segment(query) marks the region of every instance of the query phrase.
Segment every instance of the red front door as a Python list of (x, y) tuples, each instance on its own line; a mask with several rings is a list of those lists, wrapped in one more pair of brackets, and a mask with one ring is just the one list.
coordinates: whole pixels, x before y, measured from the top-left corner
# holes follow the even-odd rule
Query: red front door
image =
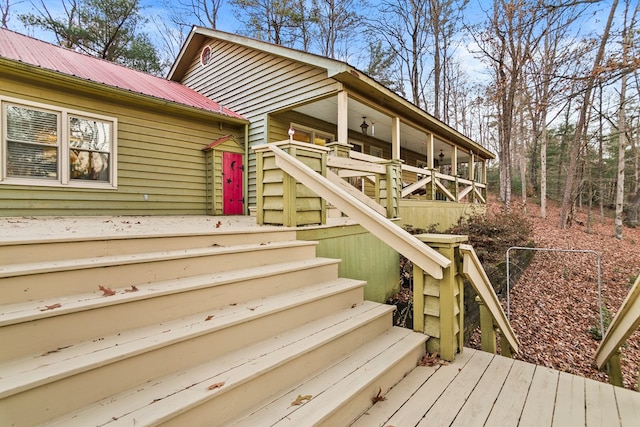
[(244, 168), (242, 162), (243, 158), (242, 154), (227, 152), (223, 152), (223, 214), (226, 215), (239, 215), (243, 214), (243, 206), (244, 202), (243, 193), (243, 172)]

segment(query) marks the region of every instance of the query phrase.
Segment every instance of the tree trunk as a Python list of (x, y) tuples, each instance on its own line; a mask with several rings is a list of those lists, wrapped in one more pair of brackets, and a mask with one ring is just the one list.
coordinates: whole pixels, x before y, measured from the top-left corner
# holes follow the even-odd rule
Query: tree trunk
[(579, 114), (579, 119), (576, 128), (569, 162), (559, 224), (559, 228), (563, 229), (570, 224), (570, 208), (573, 202), (575, 191), (574, 186), (578, 163), (578, 159), (587, 123), (586, 118), (590, 108), (591, 102), (591, 95), (598, 71), (603, 61), (606, 44), (608, 40), (610, 31), (617, 6), (619, 0), (614, 0), (612, 4), (610, 12), (593, 66), (591, 73), (588, 77), (582, 105)]

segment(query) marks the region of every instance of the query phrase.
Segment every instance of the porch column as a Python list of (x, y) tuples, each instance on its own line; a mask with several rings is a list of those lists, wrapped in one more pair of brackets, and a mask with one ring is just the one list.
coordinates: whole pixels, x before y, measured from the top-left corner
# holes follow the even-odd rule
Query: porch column
[(474, 170), (475, 156), (472, 149), (469, 152), (469, 180), (474, 181), (475, 177), (474, 176)]
[(452, 169), (451, 167), (451, 172), (453, 176), (457, 177), (458, 173), (457, 165), (458, 161), (458, 158), (457, 147), (453, 145), (452, 150), (451, 163)]
[(339, 91), (337, 97), (337, 141), (344, 144), (348, 143), (348, 93), (345, 91)]
[(401, 160), (400, 153), (400, 117), (392, 117), (392, 141), (391, 158), (395, 160)]
[(433, 139), (433, 135), (434, 134), (431, 133), (427, 134), (427, 136), (426, 144), (427, 144), (426, 150), (427, 158), (427, 168), (432, 171), (433, 171), (434, 167), (434, 152)]

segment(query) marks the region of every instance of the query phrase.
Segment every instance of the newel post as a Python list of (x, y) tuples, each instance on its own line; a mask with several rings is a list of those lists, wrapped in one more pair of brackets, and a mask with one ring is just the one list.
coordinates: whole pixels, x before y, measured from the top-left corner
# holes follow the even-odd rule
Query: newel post
[(416, 237), (452, 261), (451, 266), (443, 270), (443, 278), (438, 280), (427, 274), (414, 264), (413, 270), (414, 286), (414, 330), (430, 336), (427, 342), (427, 351), (431, 353), (438, 352), (441, 358), (452, 362), (456, 354), (462, 350), (464, 343), (464, 288), (462, 278), (460, 274), (459, 253), (459, 245), (467, 241), (467, 236), (434, 234), (421, 234)]
[[(276, 156), (265, 144), (254, 147), (257, 157), (257, 184), (256, 189), (257, 193), (256, 214), (258, 224), (265, 224), (280, 225), (292, 227), (303, 225), (326, 224), (326, 201), (320, 197), (279, 168), (276, 163)], [(296, 158), (321, 175), (326, 176), (327, 153), (328, 149), (320, 146), (293, 141), (283, 141), (274, 144), (288, 154)]]
[(402, 177), (401, 160), (390, 160), (381, 164), (386, 164), (386, 173), (384, 177), (377, 177), (376, 182), (376, 199), (379, 204), (386, 208), (387, 218), (397, 218), (399, 214), (399, 210), (400, 200), (402, 196)]

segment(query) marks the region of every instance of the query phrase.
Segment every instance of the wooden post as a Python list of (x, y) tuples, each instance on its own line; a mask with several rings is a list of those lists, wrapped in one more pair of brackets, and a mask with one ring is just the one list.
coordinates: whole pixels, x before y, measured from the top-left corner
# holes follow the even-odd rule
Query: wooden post
[(491, 314), (480, 297), (476, 296), (476, 301), (479, 306), (481, 334), (481, 347), (482, 351), (488, 352), (496, 354), (497, 350), (496, 341), (496, 335)]
[(386, 167), (386, 197), (385, 204), (387, 212), (387, 218), (397, 218), (401, 197), (402, 199), (401, 164), (400, 160), (392, 160), (387, 162)]
[(608, 375), (610, 384), (616, 386), (623, 387), (623, 378), (621, 368), (621, 363), (620, 359), (621, 355), (620, 348), (610, 357), (608, 364), (608, 368), (609, 372)]
[[(254, 147), (257, 157), (257, 223), (262, 224), (282, 225), (292, 227), (303, 225), (318, 224), (326, 223), (326, 201), (304, 186), (299, 185), (295, 179), (277, 167), (274, 153), (265, 145)], [(329, 149), (323, 147), (295, 141), (282, 141), (275, 144), (290, 155), (301, 160), (318, 173), (324, 176), (326, 175), (326, 157)]]
[[(467, 236), (446, 235), (438, 234), (420, 234), (415, 237), (424, 242), (452, 261), (451, 266), (443, 270), (443, 278), (439, 281), (425, 274), (414, 265), (414, 328), (431, 336), (427, 343), (427, 348), (430, 353), (437, 351), (442, 359), (450, 361), (454, 360), (456, 354), (462, 350), (464, 342), (464, 289), (459, 266), (456, 261), (459, 257), (459, 244), (468, 241)], [(418, 281), (419, 289), (416, 289), (416, 275), (422, 276)], [(422, 293), (418, 293), (421, 287)]]
[(258, 225), (264, 225), (264, 201), (263, 197), (264, 191), (264, 161), (263, 157), (264, 151), (256, 152), (256, 170), (257, 174), (256, 189), (256, 220)]
[(502, 356), (512, 358), (513, 356), (511, 349), (511, 348), (508, 342), (504, 337), (504, 336), (501, 330), (500, 333), (500, 342), (501, 354)]

